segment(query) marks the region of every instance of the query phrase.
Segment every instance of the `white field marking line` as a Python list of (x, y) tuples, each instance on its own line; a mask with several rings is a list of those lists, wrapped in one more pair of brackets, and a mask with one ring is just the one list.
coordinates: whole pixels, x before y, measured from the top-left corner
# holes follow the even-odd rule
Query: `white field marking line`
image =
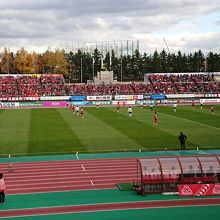
[[(66, 164), (54, 165), (52, 164), (47, 166), (41, 165), (43, 166), (38, 166), (30, 165), (32, 166), (26, 165), (28, 166), (16, 165), (14, 163), (14, 167), (16, 167), (18, 169), (26, 169), (24, 168), (31, 170), (51, 169), (58, 168), (64, 168), (62, 169), (69, 168), (75, 168), (80, 164)], [(93, 164), (83, 163), (86, 165), (92, 167), (90, 168), (102, 166), (103, 167), (125, 167), (134, 166), (138, 163), (137, 162), (127, 163), (120, 163), (116, 162), (114, 163), (110, 163), (106, 164), (106, 163)], [(8, 168), (8, 165), (4, 165), (6, 166), (1, 166), (1, 168)]]
[(89, 177), (98, 180), (102, 180), (103, 178), (108, 179), (124, 179), (137, 178), (135, 174), (133, 175), (121, 175), (113, 176), (115, 175), (105, 176), (87, 176), (76, 178), (51, 178), (37, 179), (31, 180), (33, 179), (25, 180), (9, 181), (8, 180), (8, 184), (25, 183), (29, 183), (31, 184), (33, 182), (40, 182), (44, 183), (48, 182), (49, 183), (53, 181), (59, 181), (60, 183), (61, 179), (63, 181), (82, 181), (88, 179)]
[[(15, 176), (24, 177), (26, 175), (47, 175), (45, 174), (51, 175), (55, 175), (57, 174), (57, 170), (56, 169), (52, 170), (36, 171), (25, 171), (23, 172), (19, 170), (14, 169), (13, 175), (7, 173), (6, 176), (9, 177), (17, 177)], [(116, 169), (118, 168), (111, 169), (113, 168), (105, 169), (100, 168), (94, 169), (89, 169), (88, 166), (86, 170), (89, 174), (96, 173), (96, 174), (103, 173), (109, 173), (114, 172), (112, 173), (122, 172), (120, 173), (127, 172), (137, 172), (137, 166), (135, 170), (135, 167), (127, 168), (119, 169), (121, 168)], [(61, 170), (63, 174), (73, 173), (73, 171), (69, 169), (70, 170), (63, 169), (65, 170)], [(80, 174), (81, 170), (75, 170), (75, 174)]]
[[(8, 184), (7, 187), (14, 187), (31, 186), (35, 186), (36, 184), (37, 183), (39, 187), (41, 185), (42, 185), (50, 187), (57, 186), (57, 184), (64, 184), (59, 186), (62, 187), (65, 185), (69, 184), (82, 183), (87, 182), (88, 177), (87, 179), (81, 180), (75, 181), (77, 180), (61, 181), (56, 181), (56, 183), (48, 183), (36, 182), (36, 181), (33, 183), (24, 183), (12, 184)], [(105, 180), (99, 179), (93, 179), (97, 182), (102, 183), (110, 183), (115, 184), (115, 181), (134, 181), (132, 180), (136, 177), (128, 177), (126, 178), (111, 178), (107, 179), (107, 177)]]
[(212, 126), (202, 123), (187, 119), (175, 116), (163, 113), (159, 112), (159, 114), (165, 115), (171, 117), (186, 121), (197, 124), (211, 128), (213, 128), (219, 130), (220, 130), (220, 128), (219, 128)]
[[(118, 205), (123, 204), (127, 205), (132, 204), (144, 203), (149, 204), (152, 202), (167, 202), (165, 201), (173, 202), (178, 201), (178, 202), (182, 201), (186, 202), (185, 201), (197, 200), (198, 201), (201, 199), (205, 200), (203, 199), (205, 198), (201, 198), (197, 197), (194, 199), (184, 199), (178, 200), (174, 199), (162, 200), (158, 200), (140, 201), (136, 200), (128, 201), (129, 202), (125, 201), (117, 202), (98, 203), (92, 204), (94, 203), (86, 203), (82, 205), (77, 204), (73, 205), (57, 206), (47, 206), (34, 208), (35, 209), (44, 209), (51, 208), (68, 207), (72, 207), (87, 206), (94, 207), (92, 206), (103, 205), (110, 205), (114, 204)], [(188, 205), (190, 206), (206, 206), (219, 205), (219, 203), (215, 203), (217, 204), (198, 205), (194, 205), (190, 204)], [(169, 207), (183, 207), (188, 206), (184, 204), (185, 205), (175, 206), (164, 206), (164, 208)], [(206, 199), (207, 201), (211, 200), (215, 200), (217, 198), (208, 198)], [(10, 211), (19, 211), (22, 209), (10, 209)], [(27, 210), (34, 209), (31, 207), (29, 208), (25, 208), (25, 210)], [(142, 209), (147, 208), (145, 207), (143, 208), (134, 208), (137, 209)], [(155, 206), (155, 208), (159, 208), (161, 207)], [(88, 190), (92, 190), (94, 189), (90, 189)], [(98, 189), (96, 190), (100, 190), (102, 189)], [(40, 193), (42, 193), (41, 191)], [(151, 208), (150, 206), (149, 208)], [(89, 212), (91, 212), (90, 210)], [(129, 208), (130, 210), (130, 207)]]
[(161, 193), (166, 196), (167, 195), (179, 195), (179, 192), (163, 192), (165, 193)]
[[(86, 182), (78, 182), (81, 183), (73, 186), (74, 183), (70, 182), (65, 185), (59, 185), (61, 186), (53, 185), (47, 185), (39, 184), (39, 186), (37, 187), (33, 187), (37, 185), (36, 184), (28, 185), (16, 185), (14, 186), (10, 189), (11, 186), (8, 186), (8, 190), (7, 188), (6, 192), (9, 191), (26, 190), (32, 191), (30, 190), (35, 189), (48, 189), (52, 188), (56, 189), (60, 189), (68, 187), (74, 188), (79, 187), (88, 187), (88, 181)], [(103, 181), (105, 182), (96, 181), (95, 179), (97, 187), (98, 186), (100, 185), (103, 186), (108, 186), (110, 185), (115, 186), (116, 183), (115, 182)], [(131, 181), (131, 179), (123, 179), (121, 180), (117, 180), (120, 181)], [(90, 181), (91, 185), (94, 185), (94, 181)], [(16, 189), (13, 188), (17, 187), (16, 188)]]
[[(18, 194), (16, 193), (23, 194), (28, 194), (37, 192), (41, 193), (42, 192), (49, 192), (68, 191), (72, 191), (91, 190), (91, 184), (88, 185), (88, 181), (86, 185), (77, 185), (73, 187), (74, 186), (62, 187), (58, 187), (60, 188), (54, 187), (46, 187), (34, 188), (28, 189), (30, 188), (15, 189), (7, 190), (7, 194)], [(96, 184), (96, 187), (101, 187), (96, 189), (98, 190), (101, 189), (116, 189), (116, 188), (115, 184)], [(93, 190), (95, 190), (94, 187)], [(25, 193), (23, 192), (26, 191)], [(67, 188), (69, 189), (66, 189)]]
[[(112, 178), (104, 180), (100, 180), (94, 179), (95, 182), (101, 184), (115, 184), (115, 181), (121, 182), (125, 181), (132, 182), (134, 178), (134, 177), (132, 178), (122, 178), (112, 179)], [(12, 189), (16, 187), (17, 188), (29, 187), (31, 188), (37, 184), (31, 183), (27, 184), (23, 183), (19, 183), (17, 184), (8, 184), (8, 189), (12, 188)], [(64, 186), (65, 185), (69, 185), (71, 186), (73, 184), (83, 184), (87, 182), (89, 180), (87, 179), (86, 179), (82, 181), (65, 181), (64, 183), (59, 181), (58, 180), (57, 184), (61, 184), (60, 187)], [(38, 183), (38, 185), (42, 187), (42, 186), (47, 187), (55, 187), (58, 185), (54, 184)]]
[[(28, 188), (16, 189), (7, 190), (6, 192), (11, 195), (14, 194), (24, 194), (37, 193), (35, 192), (43, 193), (48, 192), (69, 191), (75, 191), (88, 190), (92, 190), (91, 188), (91, 184), (88, 185), (88, 181), (86, 185), (77, 185), (73, 187), (69, 186), (65, 187), (49, 187), (31, 188), (32, 189)], [(93, 188), (93, 190), (110, 189), (116, 189), (116, 188), (115, 184), (96, 184), (96, 187), (101, 187), (96, 189)], [(68, 190), (66, 189), (67, 187), (68, 189)], [(25, 193), (23, 192), (26, 191)], [(55, 190), (52, 190), (53, 189)], [(34, 192), (33, 191), (34, 189)], [(42, 190), (44, 191), (41, 191)]]
[[(19, 175), (14, 176), (10, 176), (6, 175), (7, 179), (10, 180), (15, 180), (31, 178), (36, 178), (53, 177), (57, 176), (57, 172), (51, 173), (52, 172), (42, 173), (30, 173), (32, 172), (24, 174), (25, 173), (19, 173)], [(123, 174), (129, 174), (134, 175), (132, 174), (137, 174), (137, 171), (135, 170), (121, 170), (115, 171), (117, 170), (105, 171), (99, 171), (99, 170), (96, 172), (88, 172), (88, 170), (87, 169), (87, 174), (91, 176), (104, 176), (102, 175), (108, 176), (117, 175), (122, 173)], [(63, 171), (61, 175), (60, 173), (60, 177), (68, 177), (69, 174), (72, 174), (72, 172), (67, 172), (63, 173)], [(71, 176), (74, 177), (80, 176), (80, 175), (82, 171), (80, 172), (78, 172)], [(19, 176), (20, 175), (22, 176)]]
[(77, 153), (76, 156), (77, 160), (79, 160), (79, 157)]
[(91, 185), (94, 185), (93, 181), (91, 179), (90, 181)]
[[(26, 195), (31, 193), (38, 194), (42, 194), (46, 192), (46, 193), (49, 192), (63, 192), (82, 191), (82, 189), (78, 189), (73, 188), (73, 189), (64, 190), (60, 191), (54, 190), (50, 190), (48, 189), (47, 191), (43, 191), (29, 192), (18, 192), (21, 190), (17, 189), (19, 190), (14, 189), (16, 190), (9, 190), (11, 191), (6, 193), (8, 194), (6, 195)], [(116, 189), (116, 187), (111, 185), (111, 186), (104, 185), (106, 186), (104, 187), (99, 188), (95, 188), (89, 189), (91, 188), (83, 188), (83, 190), (89, 191), (93, 191), (95, 190), (97, 191), (105, 189)], [(15, 193), (10, 192), (12, 191), (19, 191)], [(68, 188), (70, 188), (69, 186)]]
[[(114, 167), (116, 168), (101, 168), (93, 169), (87, 168), (87, 170), (86, 171), (91, 173), (96, 171), (101, 172), (120, 172), (118, 171), (123, 172), (129, 171), (133, 172), (138, 170), (137, 169), (136, 167), (120, 168)], [(56, 169), (46, 170), (30, 171), (32, 170), (17, 170), (15, 167), (14, 170), (13, 175), (15, 174), (16, 176), (16, 172), (20, 171), (21, 172), (17, 173), (18, 176), (28, 174), (33, 174), (37, 175), (44, 174), (52, 174), (52, 173), (56, 174), (57, 172), (57, 170)], [(71, 170), (61, 169), (60, 171), (64, 172), (65, 173), (70, 173), (73, 171)], [(8, 177), (10, 177), (10, 174), (7, 174)], [(78, 171), (79, 174), (80, 172), (80, 170), (76, 170)]]
[[(39, 184), (56, 184), (64, 181), (67, 182), (82, 182), (88, 179), (90, 177), (86, 176), (88, 177), (78, 178), (70, 178), (72, 179), (65, 178), (55, 179), (51, 178), (39, 179), (27, 181), (26, 180), (22, 181), (12, 181), (8, 182), (8, 186), (13, 185), (21, 184), (30, 185), (38, 183)], [(123, 176), (117, 175), (119, 176), (114, 176), (98, 177), (94, 177), (90, 176), (93, 178), (97, 181), (103, 181), (110, 180), (108, 181), (130, 179), (135, 179), (136, 177), (136, 175), (129, 175)], [(54, 181), (57, 181), (54, 183), (50, 183)], [(105, 178), (105, 180), (102, 179)]]
[[(72, 183), (79, 182), (87, 181), (88, 177), (83, 177), (85, 178), (73, 179), (75, 178), (69, 179), (68, 178), (62, 179), (52, 179), (54, 178), (43, 179), (28, 181), (12, 181), (8, 182), (8, 186), (21, 185), (31, 185), (35, 183), (44, 184), (53, 184), (49, 182), (56, 181), (54, 184), (63, 182), (64, 180), (67, 184), (67, 182), (74, 182)], [(135, 179), (133, 178), (137, 177), (135, 175), (131, 176), (120, 176), (114, 177), (116, 176), (99, 177), (91, 177), (93, 178), (97, 181), (114, 180)], [(102, 179), (105, 178), (105, 180)]]
[[(44, 166), (44, 167), (48, 165), (53, 166), (57, 165), (58, 166), (60, 165), (59, 162), (62, 161), (62, 164), (66, 165), (70, 164), (69, 165), (77, 164), (81, 163), (81, 162), (77, 160), (73, 161), (68, 161), (62, 160), (58, 161), (54, 160), (55, 161), (47, 162), (15, 162), (11, 161), (17, 166), (20, 166), (18, 165), (25, 166), (35, 166), (33, 167), (40, 166)], [(100, 159), (94, 160), (90, 159), (86, 160), (80, 160), (84, 163), (88, 163), (90, 165), (94, 164), (95, 165), (99, 163), (106, 164), (115, 164), (116, 162), (119, 163), (126, 163), (124, 164), (130, 163), (134, 163), (136, 162), (136, 158), (132, 158), (126, 159), (122, 158), (118, 159), (118, 158), (113, 159), (109, 158), (110, 159), (106, 158), (108, 159)], [(6, 165), (9, 163), (1, 163)]]
[[(25, 183), (25, 182), (29, 183), (32, 182), (36, 182), (34, 183), (41, 181), (41, 182), (43, 181), (47, 182), (45, 181), (54, 181), (61, 180), (66, 181), (64, 180), (75, 181), (84, 181), (82, 180), (89, 178), (84, 176), (82, 177), (77, 178), (73, 177), (69, 178), (68, 177), (64, 178), (44, 178), (28, 179), (19, 179), (14, 181), (12, 180), (8, 180), (7, 178), (7, 183), (9, 184), (20, 183), (18, 182), (22, 183), (21, 182)], [(128, 175), (125, 175), (121, 174), (123, 175), (117, 174), (119, 175), (111, 175), (113, 176), (109, 175), (110, 176), (105, 175), (101, 176), (91, 176), (95, 179), (103, 179), (103, 178), (107, 179), (109, 178), (114, 179), (119, 177), (124, 178), (135, 178), (136, 176), (135, 174), (131, 175), (127, 174)]]
[[(80, 172), (79, 175), (75, 175), (71, 176), (67, 175), (60, 175), (59, 177), (55, 175), (32, 175), (13, 178), (11, 176), (11, 178), (7, 176), (7, 178), (8, 182), (23, 181), (29, 181), (34, 180), (35, 181), (39, 179), (42, 180), (47, 180), (54, 179), (52, 180), (59, 179), (81, 179), (85, 178), (84, 176), (80, 176)], [(104, 173), (100, 173), (88, 174), (88, 176), (91, 176), (97, 178), (101, 178), (123, 176), (136, 176), (137, 174), (137, 172), (116, 172), (118, 173), (114, 172), (109, 173), (103, 172)]]
[(87, 170), (85, 168), (82, 163), (81, 166), (84, 172), (85, 171)]
[[(72, 165), (68, 166), (59, 166), (61, 167), (57, 166), (45, 167), (44, 166), (40, 167), (33, 167), (35, 166), (31, 167), (29, 166), (25, 167), (21, 167), (13, 166), (18, 170), (25, 170), (23, 169), (35, 171), (36, 170), (49, 170), (57, 168), (64, 169), (68, 169), (68, 168), (72, 170), (74, 167), (74, 169), (78, 167), (79, 165), (83, 164), (90, 167), (92, 169), (103, 167), (104, 168), (122, 168), (120, 167), (124, 168), (137, 166), (137, 161), (135, 165), (135, 163), (133, 164), (113, 164), (109, 165), (103, 164), (99, 164), (95, 166), (92, 166), (89, 164), (84, 163), (78, 164), (75, 166)], [(4, 167), (7, 168), (9, 167)], [(2, 168), (4, 168), (3, 166)]]
[[(85, 178), (84, 176), (80, 176), (80, 172), (79, 175), (75, 175), (69, 176), (69, 174), (61, 175), (59, 177), (55, 175), (33, 175), (18, 177), (20, 176), (13, 178), (15, 177), (11, 177), (11, 178), (7, 176), (7, 182), (21, 181), (25, 181), (34, 180), (34, 181), (40, 179), (40, 180), (49, 179), (67, 179), (65, 178), (74, 179), (80, 179)], [(133, 176), (137, 175), (137, 172), (133, 171), (135, 172), (116, 172), (107, 173), (105, 172), (96, 174), (98, 173), (87, 174), (90, 176), (92, 176), (98, 178), (108, 177), (117, 176)]]
[[(32, 166), (30, 165), (37, 166), (43, 166), (50, 165), (52, 166), (56, 165), (58, 166), (60, 161), (62, 161), (62, 164), (78, 164), (81, 162), (77, 160), (53, 160), (48, 162), (49, 161), (29, 162), (15, 162), (11, 161), (16, 165), (23, 165)], [(120, 163), (125, 162), (123, 163), (130, 162), (136, 162), (136, 158), (113, 158), (115, 159), (110, 158), (106, 158), (104, 159), (92, 159), (82, 160), (83, 162), (91, 164), (103, 163), (104, 164), (109, 163), (113, 163), (117, 162)], [(8, 164), (6, 161), (5, 163), (1, 163), (6, 165)]]
[[(11, 174), (4, 174), (8, 177), (6, 178), (11, 178), (18, 177), (22, 179), (23, 178), (30, 176), (37, 176), (35, 175), (42, 176), (46, 175), (51, 176), (57, 176), (57, 171), (55, 170), (40, 172), (19, 172), (16, 170), (14, 170), (13, 175)], [(137, 167), (135, 170), (134, 168), (128, 169), (105, 169), (99, 170), (101, 169), (93, 170), (88, 170), (88, 167), (86, 170), (90, 175), (94, 174), (98, 175), (101, 174), (122, 173), (137, 173)], [(63, 176), (70, 174), (74, 172), (71, 170), (62, 170), (62, 173), (59, 175), (65, 175)], [(80, 170), (76, 170), (73, 175), (78, 175), (82, 172), (81, 168)]]
[[(31, 214), (26, 215), (26, 214), (14, 216), (12, 215), (4, 217), (0, 217), (0, 219), (3, 218), (14, 218), (19, 217), (42, 216), (59, 215), (57, 214), (62, 215), (70, 214), (81, 213), (89, 213), (104, 212), (119, 211), (134, 210), (138, 210), (151, 209), (149, 208), (156, 209), (162, 209), (167, 208), (165, 209), (171, 208), (175, 208), (188, 207), (187, 206), (182, 206), (184, 205), (180, 206), (169, 206), (157, 207), (159, 206), (152, 207), (136, 208), (132, 208), (110, 209), (102, 209), (90, 211), (75, 211), (61, 212), (63, 213), (57, 212), (56, 214), (56, 212), (45, 214), (35, 214), (31, 215)], [(193, 205), (193, 207), (203, 207), (212, 206), (212, 205), (207, 204), (209, 205)], [(213, 206), (217, 206), (220, 204), (214, 204)]]
[(134, 179), (136, 178), (136, 174), (132, 174), (134, 175), (121, 175), (113, 176), (115, 175), (103, 176), (88, 176), (76, 178), (67, 178), (69, 177), (63, 178), (47, 178), (33, 179), (25, 180), (27, 179), (22, 180), (18, 180), (12, 181), (13, 180), (8, 181), (8, 184), (12, 184), (10, 185), (17, 184), (28, 184), (41, 182), (44, 183), (48, 182), (49, 183), (55, 181), (56, 181), (60, 182), (61, 180), (64, 181), (72, 181), (74, 182), (83, 181), (89, 178), (93, 178), (97, 180), (102, 180), (104, 178), (109, 180), (114, 179), (129, 179), (133, 178)]
[[(69, 170), (67, 169), (72, 170), (78, 168), (79, 165), (82, 165), (80, 164), (77, 166), (62, 167), (58, 168), (60, 167), (42, 168), (44, 167), (40, 168), (34, 168), (36, 169), (27, 168), (19, 168), (15, 167), (13, 168), (19, 171), (27, 171), (31, 172), (30, 171), (34, 172), (41, 171), (49, 171), (58, 169), (63, 170)], [(122, 169), (133, 168), (133, 169), (137, 167), (137, 164), (133, 165), (126, 165), (120, 166), (122, 165), (108, 166), (104, 166), (100, 165), (100, 166), (89, 167), (89, 165), (87, 164), (83, 164), (87, 166), (88, 166), (90, 170), (105, 169)]]
[[(217, 206), (219, 205), (217, 202), (216, 204), (198, 205), (186, 205), (170, 206), (166, 206), (144, 207), (126, 208), (108, 209), (103, 209), (83, 211), (74, 211), (60, 212), (56, 212), (45, 214), (31, 214), (15, 215), (11, 215), (4, 217), (0, 217), (0, 219), (3, 218), (14, 218), (36, 216), (42, 216), (59, 215), (73, 214), (78, 213), (87, 213), (106, 212), (117, 211), (136, 210), (153, 209), (162, 209), (167, 208), (165, 209), (172, 208), (178, 208), (191, 206), (194, 207), (202, 207), (213, 206)], [(11, 210), (13, 210), (12, 208)]]
[[(56, 189), (60, 189), (64, 188), (65, 190), (66, 186), (61, 186), (61, 185), (59, 186), (41, 186), (31, 188), (27, 188), (13, 189), (6, 189), (9, 191), (15, 191), (24, 190), (28, 190), (30, 191), (34, 189), (34, 190), (37, 189), (37, 190), (40, 189), (52, 189), (52, 188)], [(89, 186), (88, 182), (85, 184), (76, 185), (72, 186), (73, 185), (67, 186), (69, 187), (75, 189), (73, 188), (82, 187), (89, 187), (90, 185)], [(36, 184), (34, 185), (36, 186)]]
[[(10, 176), (12, 177), (6, 176), (8, 181), (19, 181), (19, 180), (23, 181), (33, 179), (33, 180), (44, 179), (50, 179), (71, 178), (71, 179), (74, 178), (79, 179), (84, 178), (80, 176), (80, 171), (78, 174), (72, 175), (70, 178), (69, 173), (65, 174), (61, 174), (60, 177), (58, 177), (55, 175), (46, 174), (42, 175), (23, 175), (22, 177), (16, 176), (17, 177)], [(89, 176), (92, 176), (97, 178), (106, 177), (111, 176), (109, 177), (116, 176), (132, 176), (137, 175), (137, 172), (133, 171), (134, 172), (125, 172), (119, 171), (117, 172), (104, 172), (96, 173), (98, 172), (92, 173), (88, 173)]]
[[(30, 169), (18, 169), (15, 167), (13, 167), (14, 171), (16, 171), (20, 173), (30, 172), (34, 173), (39, 172), (49, 172), (53, 171), (55, 172), (58, 168), (61, 171), (72, 171), (72, 170), (76, 171), (80, 171), (79, 166), (79, 165), (76, 167), (71, 167), (63, 168), (55, 167), (48, 169)], [(121, 170), (134, 169), (132, 170), (137, 169), (137, 165), (131, 166), (118, 166), (100, 167), (89, 167), (88, 165), (84, 164), (85, 165), (88, 167), (87, 170), (87, 171), (90, 170), (90, 171), (95, 170)], [(5, 170), (8, 168), (2, 168), (2, 170), (5, 169)]]
[(199, 150), (199, 154), (204, 154), (208, 155), (210, 154), (202, 150)]
[[(100, 164), (100, 163), (104, 165), (105, 164), (115, 164), (116, 162), (120, 164), (127, 164), (132, 163), (132, 164), (136, 162), (136, 159), (130, 160), (108, 160), (101, 160), (101, 159), (98, 161), (91, 161), (88, 159), (89, 160), (85, 160), (75, 161), (77, 160), (70, 162), (66, 162), (61, 160), (62, 162), (62, 164), (60, 164), (56, 161), (57, 162), (45, 163), (31, 163), (15, 162), (13, 163), (17, 166), (23, 166), (32, 167), (30, 166), (36, 167), (41, 166), (39, 167), (54, 166), (65, 165), (69, 165), (74, 166), (72, 165), (77, 165), (83, 162), (84, 163), (90, 165), (95, 165)], [(7, 166), (8, 163), (1, 163)]]
[[(31, 214), (26, 215), (24, 214), (21, 216), (15, 216), (3, 217), (4, 218), (12, 218), (21, 217), (38, 216), (42, 216), (59, 215), (57, 214), (62, 215), (70, 214), (81, 213), (89, 213), (104, 212), (119, 211), (134, 210), (138, 210), (151, 209), (162, 209), (167, 208), (165, 209), (172, 208), (177, 208), (186, 207), (191, 205), (182, 206), (180, 205), (178, 206), (165, 206), (161, 207), (155, 206), (156, 207), (151, 207), (129, 208), (124, 208), (118, 209), (120, 208), (114, 209), (104, 209), (83, 211), (70, 211), (62, 213), (59, 212), (55, 213), (56, 212), (45, 214), (37, 214), (29, 215)], [(212, 205), (206, 204), (208, 205), (192, 205), (190, 206), (196, 207), (203, 207), (212, 206)], [(213, 205), (213, 206), (218, 206), (219, 204), (217, 203)], [(2, 218), (1, 216), (0, 218)]]
[[(58, 167), (58, 165), (38, 166), (30, 165), (32, 166), (24, 165), (26, 166), (18, 165), (13, 164), (13, 168), (14, 167), (18, 170), (26, 169), (29, 170), (35, 170), (50, 169), (61, 168), (65, 169), (66, 168), (77, 168), (80, 164), (80, 163), (78, 164), (64, 164), (63, 166), (61, 163)], [(101, 167), (99, 166), (106, 167), (125, 167), (134, 166), (138, 163), (137, 162), (129, 163), (120, 163), (117, 162), (113, 163), (107, 163), (109, 164), (103, 163), (94, 164), (82, 163), (84, 164), (91, 167), (92, 168)], [(3, 170), (3, 168), (7, 169), (8, 167), (8, 163), (7, 165), (1, 166), (0, 166)]]
[[(22, 179), (14, 179), (12, 180), (7, 178), (7, 183), (10, 184), (19, 183), (32, 182), (47, 181), (51, 181), (64, 180), (78, 181), (82, 180), (81, 181), (88, 178), (87, 176), (77, 177), (77, 176), (75, 177), (65, 177), (55, 178), (51, 177), (43, 178), (34, 178), (26, 179), (28, 178)], [(106, 179), (113, 178), (135, 178), (137, 176), (134, 172), (134, 174), (125, 174), (119, 175), (121, 174), (115, 175), (109, 175), (95, 176), (90, 175), (88, 176), (92, 176), (92, 178), (97, 179), (108, 178)]]

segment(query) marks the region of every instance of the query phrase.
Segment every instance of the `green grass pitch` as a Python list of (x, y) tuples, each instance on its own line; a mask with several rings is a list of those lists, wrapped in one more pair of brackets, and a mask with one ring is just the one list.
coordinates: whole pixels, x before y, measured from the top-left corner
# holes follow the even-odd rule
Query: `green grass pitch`
[(184, 132), (187, 136), (186, 145), (188, 149), (195, 149), (198, 147), (204, 149), (220, 149), (220, 107), (217, 106), (215, 113), (211, 114), (208, 106), (204, 106), (202, 110), (198, 107), (194, 110), (189, 106), (178, 106), (177, 112), (173, 112), (173, 107), (169, 106), (160, 106), (153, 109), (158, 112), (159, 124), (156, 128), (153, 124), (153, 114), (148, 107), (141, 109), (138, 107), (133, 107), (133, 114), (131, 118), (128, 116), (127, 107), (121, 108), (119, 114), (114, 107), (85, 108), (85, 118), (81, 118), (72, 113), (69, 108), (63, 109), (14, 109), (0, 110), (0, 154), (33, 154), (56, 153), (84, 152), (107, 151), (136, 150), (139, 149), (145, 150), (174, 149), (179, 149), (178, 136), (180, 131)]

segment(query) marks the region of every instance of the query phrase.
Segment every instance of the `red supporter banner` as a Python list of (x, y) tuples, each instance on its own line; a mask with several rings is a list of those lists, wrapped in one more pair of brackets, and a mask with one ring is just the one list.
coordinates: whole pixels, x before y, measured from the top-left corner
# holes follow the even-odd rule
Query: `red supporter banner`
[(181, 196), (205, 196), (220, 195), (220, 184), (180, 184), (179, 186), (178, 184), (178, 189), (180, 197)]

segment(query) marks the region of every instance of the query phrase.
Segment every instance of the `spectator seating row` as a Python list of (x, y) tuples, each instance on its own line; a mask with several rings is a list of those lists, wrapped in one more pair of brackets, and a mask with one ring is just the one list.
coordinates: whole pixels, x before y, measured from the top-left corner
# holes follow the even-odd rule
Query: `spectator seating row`
[(0, 75), (0, 97), (4, 98), (20, 96), (21, 97), (50, 96), (73, 95), (123, 95), (132, 94), (130, 95), (139, 94), (166, 93), (166, 94), (185, 93), (220, 93), (220, 83), (216, 81), (213, 75), (207, 74), (149, 74), (148, 79), (149, 83), (130, 83), (102, 84), (66, 84), (65, 86), (63, 75), (57, 75), (49, 74), (47, 75)]
[(148, 79), (151, 84), (155, 89), (155, 92), (158, 91), (168, 94), (171, 93), (203, 93), (207, 92), (212, 93), (218, 93), (220, 90), (220, 86), (218, 82), (214, 79), (214, 75), (210, 74), (180, 74), (182, 75), (174, 74), (149, 74)]
[(111, 95), (136, 94), (142, 94), (153, 93), (154, 91), (153, 86), (142, 83), (135, 83), (121, 84), (117, 83), (118, 84), (71, 84), (67, 84), (66, 87), (66, 91), (68, 95)]
[(40, 77), (36, 75), (30, 76), (32, 75), (17, 75), (19, 76), (11, 75), (6, 75), (4, 76), (0, 76), (0, 97), (2, 98), (17, 97), (26, 97), (47, 96), (57, 96), (64, 95), (66, 94), (65, 89), (63, 76), (61, 75), (41, 75)]

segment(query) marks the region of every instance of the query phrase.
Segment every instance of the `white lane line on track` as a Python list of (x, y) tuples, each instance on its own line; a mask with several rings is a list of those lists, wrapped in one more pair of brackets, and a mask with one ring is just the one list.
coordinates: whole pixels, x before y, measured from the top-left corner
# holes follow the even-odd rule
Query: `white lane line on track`
[(208, 155), (210, 154), (202, 150), (199, 150), (199, 154), (204, 155), (204, 154)]
[(91, 185), (94, 185), (93, 181), (91, 179), (90, 181)]
[(85, 171), (87, 170), (85, 168), (82, 163), (81, 166), (84, 172)]
[[(63, 169), (68, 168), (75, 168), (81, 164), (82, 162), (79, 164), (62, 164), (56, 165), (58, 164), (52, 164), (49, 166), (44, 165), (40, 166), (36, 166), (32, 165), (28, 166), (29, 165), (24, 166), (16, 164), (17, 165), (13, 164), (13, 167), (16, 167), (17, 170), (25, 170), (23, 169), (32, 170), (39, 170), (54, 169), (54, 167), (58, 167)], [(96, 164), (82, 163), (92, 168), (101, 167), (99, 166), (106, 167), (125, 167), (136, 167), (137, 165), (137, 163), (118, 163), (117, 162), (109, 164), (103, 163)], [(8, 164), (3, 166), (0, 165), (1, 170), (2, 169), (6, 169), (8, 168)]]
[(76, 157), (78, 161), (79, 159), (79, 157), (76, 153)]

